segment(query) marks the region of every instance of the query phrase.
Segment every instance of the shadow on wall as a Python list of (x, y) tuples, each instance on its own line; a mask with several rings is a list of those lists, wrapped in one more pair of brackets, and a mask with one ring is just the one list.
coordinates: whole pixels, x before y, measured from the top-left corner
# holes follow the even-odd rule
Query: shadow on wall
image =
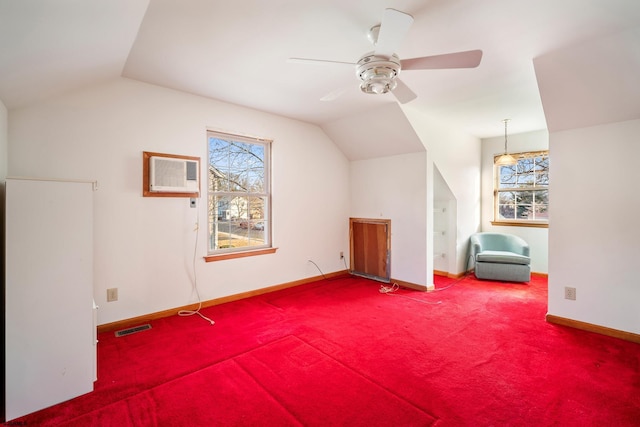
[(433, 243), (434, 249), (433, 254), (434, 260), (433, 267), (435, 274), (442, 275), (457, 274), (456, 267), (457, 263), (456, 242), (456, 216), (457, 204), (453, 194), (437, 167), (434, 164), (434, 202), (433, 225)]

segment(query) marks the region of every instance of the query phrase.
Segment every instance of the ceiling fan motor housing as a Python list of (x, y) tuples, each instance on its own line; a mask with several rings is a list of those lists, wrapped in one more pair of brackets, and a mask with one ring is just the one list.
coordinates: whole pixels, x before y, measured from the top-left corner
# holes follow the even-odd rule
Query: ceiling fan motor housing
[(357, 62), (356, 69), (356, 74), (362, 82), (360, 88), (364, 93), (373, 94), (384, 94), (394, 89), (398, 83), (395, 80), (401, 69), (400, 60), (395, 54), (389, 58), (371, 53), (364, 56)]

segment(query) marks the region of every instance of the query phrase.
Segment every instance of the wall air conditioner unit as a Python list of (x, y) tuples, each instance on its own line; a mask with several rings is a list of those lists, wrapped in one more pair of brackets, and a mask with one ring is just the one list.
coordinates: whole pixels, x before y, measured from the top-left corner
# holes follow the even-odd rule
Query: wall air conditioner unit
[(199, 193), (199, 161), (169, 157), (151, 156), (149, 159), (149, 191), (154, 192), (181, 193)]

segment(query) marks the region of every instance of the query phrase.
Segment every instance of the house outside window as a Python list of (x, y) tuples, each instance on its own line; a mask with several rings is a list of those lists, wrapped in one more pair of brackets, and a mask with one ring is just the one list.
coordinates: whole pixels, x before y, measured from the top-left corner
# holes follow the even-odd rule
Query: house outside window
[(208, 255), (229, 254), (271, 248), (270, 187), (270, 155), (271, 141), (237, 135), (207, 131), (208, 159)]
[(493, 225), (509, 225), (539, 227), (548, 227), (548, 220), (549, 204), (548, 200), (549, 186), (549, 157), (548, 150), (534, 152), (510, 153), (518, 162), (514, 165), (497, 165), (496, 161), (499, 156), (494, 157), (494, 218)]

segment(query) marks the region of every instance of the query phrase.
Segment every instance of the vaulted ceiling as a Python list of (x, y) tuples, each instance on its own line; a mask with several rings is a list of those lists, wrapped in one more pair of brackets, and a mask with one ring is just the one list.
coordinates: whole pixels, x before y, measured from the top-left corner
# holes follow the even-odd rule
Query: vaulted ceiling
[[(368, 95), (360, 92), (354, 70), (350, 67), (289, 63), (290, 56), (356, 62), (362, 54), (374, 50), (366, 35), (370, 27), (380, 22), (385, 8), (393, 8), (413, 15), (414, 21), (396, 54), (402, 59), (475, 49), (484, 51), (480, 66), (470, 69), (402, 71), (402, 80), (419, 96), (407, 105), (478, 138), (501, 135), (503, 118), (512, 118), (509, 130), (515, 133), (547, 128), (534, 70), (534, 58), (583, 41), (638, 27), (640, 20), (640, 3), (636, 0), (357, 0), (252, 0), (234, 1), (212, 0), (0, 0), (0, 98), (10, 110), (60, 93), (121, 76), (282, 115), (336, 129), (347, 116), (361, 117), (368, 111), (383, 111), (396, 102), (393, 95)], [(621, 69), (638, 60), (636, 44), (618, 48), (635, 52), (631, 59), (620, 64)], [(336, 89), (344, 89), (343, 94), (333, 101), (319, 100)], [(591, 73), (588, 66), (580, 72)]]

